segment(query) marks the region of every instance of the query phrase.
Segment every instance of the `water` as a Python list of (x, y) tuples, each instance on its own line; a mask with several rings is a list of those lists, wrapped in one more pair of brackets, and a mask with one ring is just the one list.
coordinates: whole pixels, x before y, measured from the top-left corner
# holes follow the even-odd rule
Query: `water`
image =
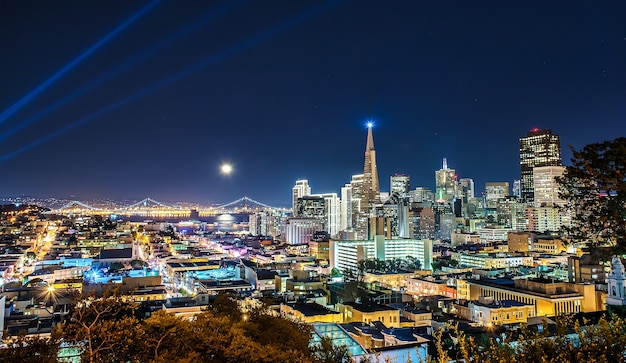
[[(209, 216), (202, 216), (195, 220), (209, 224), (230, 225), (234, 224), (249, 223), (249, 214), (221, 214), (223, 215)], [(117, 218), (125, 221), (138, 222), (142, 222), (149, 220), (156, 223), (163, 222), (175, 224), (181, 222), (191, 221), (190, 216), (182, 217), (166, 217), (143, 216), (137, 215), (127, 216), (121, 215)]]

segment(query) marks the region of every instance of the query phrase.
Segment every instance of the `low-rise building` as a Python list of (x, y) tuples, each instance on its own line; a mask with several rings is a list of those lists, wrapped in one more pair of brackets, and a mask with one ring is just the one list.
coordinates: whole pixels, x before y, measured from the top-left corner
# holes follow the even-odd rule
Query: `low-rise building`
[(471, 301), (456, 305), (457, 314), (460, 318), (470, 320), (477, 323), (482, 326), (503, 325), (527, 323), (528, 319), (534, 317), (535, 308), (534, 305), (512, 300), (495, 300), (492, 298), (486, 298), (482, 297), (477, 301)]
[(363, 303), (349, 302), (342, 303), (338, 303), (337, 308), (342, 314), (344, 322), (362, 322), (367, 324), (378, 321), (389, 327), (399, 328), (401, 325), (400, 310), (386, 306), (370, 302)]
[(534, 266), (534, 260), (532, 256), (516, 255), (500, 253), (469, 253), (465, 252), (453, 252), (451, 258), (452, 260), (456, 260), (460, 266), (465, 266), (482, 269), (503, 268), (507, 268), (523, 266), (527, 266), (531, 267)]
[(499, 301), (506, 300), (513, 300), (535, 306), (534, 316), (554, 316), (584, 312), (593, 312), (606, 310), (602, 302), (606, 297), (596, 292), (594, 284), (578, 284), (543, 278), (533, 278), (531, 279), (522, 279), (468, 280), (470, 287), (470, 300), (477, 300), (481, 296), (487, 296)]
[(280, 305), (280, 312), (294, 319), (308, 323), (343, 323), (341, 312), (334, 311), (316, 303), (308, 303), (297, 302), (293, 303), (284, 303)]

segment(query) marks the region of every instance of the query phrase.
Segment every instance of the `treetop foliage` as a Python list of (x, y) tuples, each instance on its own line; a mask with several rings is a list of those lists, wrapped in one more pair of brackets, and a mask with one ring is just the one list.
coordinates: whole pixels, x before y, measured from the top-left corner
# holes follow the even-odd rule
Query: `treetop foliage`
[(608, 244), (616, 247), (619, 251), (623, 251), (626, 243), (626, 137), (620, 137), (613, 140), (590, 144), (577, 151), (573, 149), (572, 165), (566, 167), (565, 173), (556, 179), (560, 189), (560, 197), (568, 203), (562, 208), (572, 214), (572, 224), (566, 231), (572, 240), (589, 240), (593, 245)]

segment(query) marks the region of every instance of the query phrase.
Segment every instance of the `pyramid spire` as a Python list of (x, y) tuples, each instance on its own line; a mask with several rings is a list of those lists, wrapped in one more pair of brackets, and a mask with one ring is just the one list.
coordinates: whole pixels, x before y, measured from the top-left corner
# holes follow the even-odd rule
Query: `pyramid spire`
[(368, 134), (367, 138), (366, 151), (374, 150), (374, 144), (372, 130), (372, 123), (368, 123), (367, 128), (368, 126)]
[(375, 205), (380, 203), (380, 193), (377, 168), (376, 163), (376, 153), (374, 147), (372, 131), (372, 124), (371, 122), (367, 124), (368, 130), (367, 143), (365, 153), (363, 180), (361, 188), (359, 219), (357, 230), (357, 235), (359, 239), (368, 239), (369, 235), (369, 219), (372, 209)]

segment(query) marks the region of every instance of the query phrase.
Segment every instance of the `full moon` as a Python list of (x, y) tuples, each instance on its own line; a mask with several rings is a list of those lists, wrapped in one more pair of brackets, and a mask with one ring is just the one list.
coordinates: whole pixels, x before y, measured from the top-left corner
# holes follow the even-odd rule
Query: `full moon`
[(228, 175), (232, 173), (233, 169), (232, 165), (228, 164), (222, 164), (220, 168), (222, 174)]

